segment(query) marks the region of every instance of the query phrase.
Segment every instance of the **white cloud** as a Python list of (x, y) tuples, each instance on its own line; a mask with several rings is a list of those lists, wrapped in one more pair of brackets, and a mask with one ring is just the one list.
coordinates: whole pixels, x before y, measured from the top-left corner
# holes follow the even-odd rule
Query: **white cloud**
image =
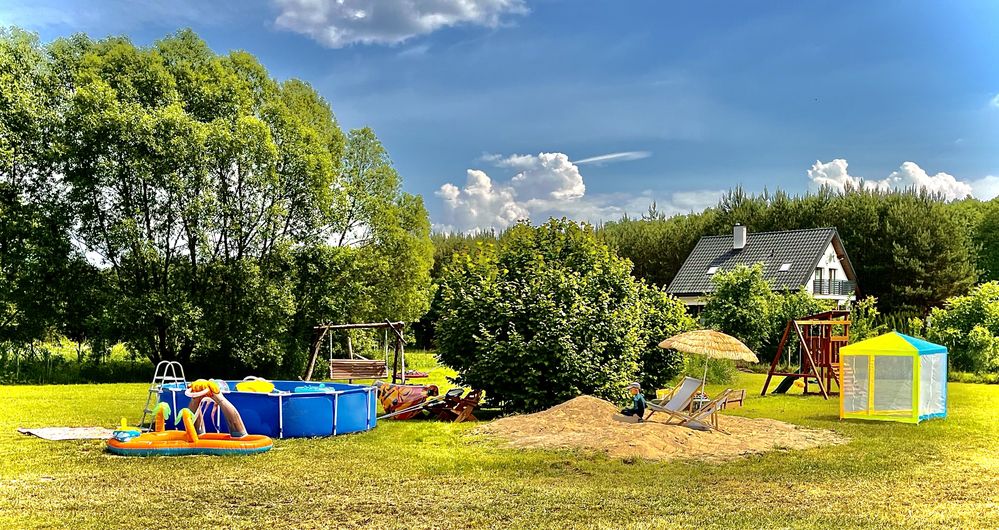
[(627, 151), (625, 152), (618, 152), (605, 154), (574, 161), (575, 164), (593, 164), (600, 165), (605, 163), (623, 161), (630, 161), (644, 159), (652, 155), (647, 151)]
[(999, 93), (995, 94), (990, 100), (990, 105), (994, 108), (999, 108)]
[(503, 229), (522, 219), (529, 218), (540, 223), (550, 217), (567, 217), (577, 220), (595, 222), (617, 219), (625, 214), (640, 215), (655, 201), (660, 212), (671, 214), (700, 210), (717, 203), (722, 191), (704, 191), (674, 192), (658, 198), (650, 191), (631, 193), (586, 194), (586, 186), (578, 167), (564, 153), (540, 153), (536, 155), (484, 155), (481, 159), (501, 168), (508, 168), (518, 171), (508, 181), (498, 182), (481, 170), (469, 169), (463, 188), (451, 183), (444, 184), (435, 194), (443, 200), (444, 212), (442, 222), (434, 224), (436, 229), (450, 231), (472, 231), (480, 229)]
[(528, 12), (524, 0), (274, 0), (280, 11), (275, 23), (279, 27), (307, 35), (325, 45), (336, 48), (356, 44), (397, 44), (417, 36), (431, 33), (439, 29), (463, 24), (490, 27), (497, 27), (506, 15), (522, 15)]
[(446, 213), (444, 226), (452, 230), (473, 230), (479, 228), (503, 228), (530, 216), (525, 207), (517, 202), (515, 190), (509, 186), (494, 186), (492, 180), (484, 171), (468, 169), (465, 187), (461, 188), (449, 183), (444, 184), (435, 194), (443, 200)]
[(534, 155), (525, 155), (515, 154), (504, 156), (499, 154), (485, 153), (480, 158), (481, 161), (487, 162), (497, 167), (524, 169), (531, 166), (534, 162)]
[(914, 162), (905, 162), (885, 179), (871, 180), (850, 175), (846, 159), (835, 159), (827, 163), (817, 161), (808, 172), (809, 178), (816, 187), (827, 186), (841, 191), (849, 187), (881, 190), (915, 188), (941, 194), (948, 200), (960, 199), (970, 195), (978, 196), (972, 184), (958, 179), (952, 175), (942, 172), (930, 175)]
[(974, 196), (982, 200), (989, 200), (998, 196), (999, 196), (999, 176), (994, 176), (990, 175), (971, 182)]
[(568, 160), (567, 154), (559, 153), (541, 153), (535, 157), (528, 156), (519, 158), (515, 167), (521, 171), (512, 177), (511, 182), (519, 196), (535, 198), (545, 200), (571, 201), (582, 197), (585, 193), (585, 184), (577, 166)]

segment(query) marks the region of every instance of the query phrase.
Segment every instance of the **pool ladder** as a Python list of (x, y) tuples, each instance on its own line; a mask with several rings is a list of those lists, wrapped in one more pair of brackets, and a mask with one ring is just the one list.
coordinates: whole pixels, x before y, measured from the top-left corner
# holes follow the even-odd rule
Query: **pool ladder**
[(139, 426), (144, 431), (148, 431), (152, 430), (154, 418), (152, 415), (153, 409), (159, 400), (159, 394), (164, 385), (174, 383), (181, 383), (186, 387), (186, 379), (182, 365), (178, 362), (174, 361), (160, 361), (155, 368), (153, 379), (148, 391), (147, 399)]

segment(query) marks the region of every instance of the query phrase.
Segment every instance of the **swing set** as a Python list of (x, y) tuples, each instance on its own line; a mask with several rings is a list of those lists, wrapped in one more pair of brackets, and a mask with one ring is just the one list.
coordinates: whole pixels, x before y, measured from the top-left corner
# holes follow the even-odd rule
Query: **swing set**
[[(329, 380), (379, 379), (387, 377), (391, 344), (392, 356), (392, 382), (399, 380), (406, 384), (405, 341), (403, 334), (405, 323), (387, 320), (384, 322), (368, 323), (323, 324), (314, 327), (314, 339), (312, 343), (310, 360), (303, 380), (310, 381), (314, 373), (316, 363), (325, 339), (328, 339), (329, 351)], [(333, 357), (333, 331), (354, 329), (384, 329), (384, 338), (382, 342), (385, 359), (369, 359), (354, 352), (350, 335), (346, 333), (346, 347), (349, 359), (338, 359)]]
[[(827, 400), (832, 392), (832, 384), (839, 385), (840, 348), (849, 343), (850, 312), (846, 310), (831, 310), (788, 321), (760, 395), (765, 395), (774, 376), (784, 377), (773, 392), (782, 394), (787, 392), (798, 379), (802, 379), (803, 394), (820, 394)], [(786, 365), (791, 365), (793, 343), (797, 343), (799, 362), (797, 367), (781, 368), (780, 364), (786, 352)], [(818, 392), (812, 392), (811, 382), (818, 386)]]

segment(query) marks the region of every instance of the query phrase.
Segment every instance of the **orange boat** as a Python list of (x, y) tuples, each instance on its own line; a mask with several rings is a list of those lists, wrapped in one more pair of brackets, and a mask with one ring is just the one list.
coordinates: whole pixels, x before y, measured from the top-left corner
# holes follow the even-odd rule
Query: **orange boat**
[[(267, 452), (274, 444), (269, 436), (246, 434), (238, 413), (210, 383), (199, 380), (191, 385), (192, 408), (183, 408), (177, 416), (177, 422), (183, 422), (184, 430), (165, 431), (165, 422), (171, 413), (166, 403), (159, 403), (154, 410), (155, 423), (153, 432), (141, 434), (136, 430), (124, 427), (114, 432), (114, 437), (107, 441), (107, 450), (115, 454), (128, 456), (227, 455), (241, 455)], [(237, 433), (199, 433), (203, 428), (202, 415), (206, 409), (200, 405), (206, 396), (226, 415), (227, 423), (237, 429)]]

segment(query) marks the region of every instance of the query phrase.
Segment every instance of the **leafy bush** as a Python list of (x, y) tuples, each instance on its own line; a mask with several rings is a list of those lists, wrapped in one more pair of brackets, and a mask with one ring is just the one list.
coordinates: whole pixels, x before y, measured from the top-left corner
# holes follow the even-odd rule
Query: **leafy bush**
[[(780, 339), (788, 321), (794, 319), (798, 319), (810, 315), (833, 309), (835, 305), (832, 301), (815, 298), (802, 287), (800, 290), (781, 294), (776, 294), (775, 303), (771, 308), (769, 318), (772, 323), (774, 332), (768, 339), (758, 353), (761, 361), (765, 363), (773, 359), (776, 354)], [(797, 342), (790, 339), (793, 348), (797, 348)]]
[(631, 277), (631, 262), (615, 255), (607, 245), (597, 240), (589, 226), (554, 219), (536, 229), (525, 222), (508, 231), (497, 243), (485, 243), (455, 257), (442, 273), (439, 295), (440, 318), (436, 326), (439, 359), (457, 371), (460, 384), (484, 389), (490, 400), (507, 411), (539, 410), (585, 393), (617, 400), (626, 384), (641, 377), (650, 385), (676, 374), (680, 368), (679, 353), (656, 351), (654, 344), (668, 334), (692, 328), (695, 323), (684, 313), (682, 304), (652, 287), (645, 286)]
[(877, 307), (877, 298), (869, 296), (856, 301), (852, 305), (850, 318), (851, 324), (849, 332), (850, 342), (857, 342), (880, 335), (886, 332), (887, 330), (882, 317)]
[(733, 336), (739, 339), (755, 352), (759, 352), (763, 346), (769, 342), (775, 333), (774, 308), (778, 303), (778, 299), (763, 276), (763, 268), (761, 264), (750, 266), (740, 264), (730, 271), (720, 271), (711, 278), (715, 290), (707, 296), (707, 301), (701, 317), (705, 325)]
[(752, 266), (738, 265), (730, 271), (720, 271), (711, 278), (715, 289), (708, 297), (702, 316), (703, 324), (740, 339), (765, 362), (773, 358), (781, 335), (788, 320), (831, 309), (833, 305), (828, 301), (816, 299), (803, 289), (783, 294), (773, 292), (768, 282), (764, 279), (762, 265), (758, 264)]
[(999, 282), (989, 282), (972, 289), (968, 295), (952, 297), (946, 301), (943, 308), (934, 308), (929, 317), (926, 333), (928, 340), (947, 346), (949, 350), (950, 366), (955, 370), (978, 373), (999, 371)]
[(103, 350), (94, 351), (90, 346), (74, 342), (60, 335), (46, 341), (25, 345), (7, 342), (0, 344), (0, 384), (60, 384), (138, 382), (149, 382), (153, 374), (153, 366), (149, 360), (137, 355), (120, 342)]
[(672, 350), (665, 350), (657, 346), (664, 339), (695, 327), (695, 322), (687, 313), (684, 305), (661, 290), (640, 282), (638, 286), (643, 320), (639, 332), (642, 337), (643, 348), (640, 357), (640, 381), (644, 391), (650, 392), (657, 388), (665, 387), (683, 368), (685, 363), (683, 356)]
[[(707, 370), (706, 381), (710, 384), (728, 384), (733, 383), (738, 372), (734, 361), (723, 359), (710, 359), (701, 355), (690, 355), (685, 358), (682, 375), (700, 379), (705, 378), (705, 361), (707, 360)], [(767, 366), (762, 363), (754, 366)]]

